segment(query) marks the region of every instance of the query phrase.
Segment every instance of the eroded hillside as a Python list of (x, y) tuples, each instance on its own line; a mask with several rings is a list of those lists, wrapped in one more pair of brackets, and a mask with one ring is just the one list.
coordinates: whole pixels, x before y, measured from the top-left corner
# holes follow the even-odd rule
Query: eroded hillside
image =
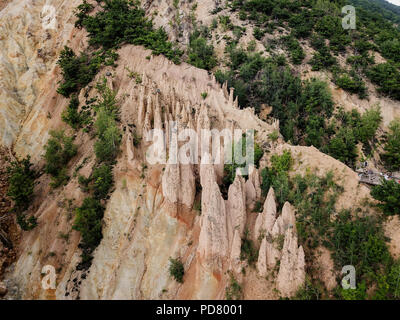
[[(8, 289), (7, 299), (276, 299), (283, 297), (309, 298), (312, 286), (318, 287), (318, 298), (349, 298), (338, 289), (341, 269), (346, 262), (346, 236), (338, 232), (354, 227), (355, 232), (366, 231), (359, 238), (371, 247), (356, 247), (361, 252), (378, 247), (387, 265), (376, 256), (366, 257), (374, 262), (370, 267), (377, 276), (398, 267), (389, 257), (399, 258), (399, 241), (396, 230), (399, 224), (397, 215), (386, 221), (383, 228), (375, 219), (382, 218), (368, 187), (360, 182), (354, 169), (313, 147), (284, 142), (279, 120), (274, 118), (269, 105), (255, 106), (241, 105), (238, 90), (219, 83), (213, 73), (183, 62), (178, 64), (141, 46), (123, 43), (116, 50), (118, 57), (113, 65), (102, 64), (92, 81), (66, 98), (57, 91), (63, 80), (58, 60), (66, 44), (76, 53), (94, 54), (95, 49), (88, 44), (88, 34), (84, 28), (76, 28), (74, 10), (82, 1), (51, 1), (56, 10), (56, 29), (43, 29), (43, 1), (12, 1), (0, 11), (0, 82), (0, 145), (13, 151), (20, 160), (30, 155), (36, 174), (32, 202), (23, 215), (36, 218), (37, 226), (28, 231), (14, 231), (15, 257), (0, 278)], [(150, 164), (146, 158), (153, 141), (147, 141), (149, 129), (162, 129), (169, 133), (174, 121), (177, 131), (192, 129), (199, 133), (203, 129), (254, 129), (262, 157), (248, 176), (243, 177), (221, 164), (206, 164), (209, 154), (199, 154), (195, 164)], [(211, 26), (219, 16), (230, 16), (234, 26), (247, 27), (237, 44), (246, 47), (254, 40), (256, 50), (263, 50), (265, 44), (253, 37), (255, 25), (241, 19), (221, 1), (206, 0), (195, 4), (190, 1), (141, 1), (147, 17), (153, 17), (155, 27), (163, 26), (170, 40), (183, 50), (190, 45), (190, 35), (201, 25)], [(102, 163), (112, 169), (112, 186), (105, 196), (96, 200), (104, 209), (104, 216), (100, 219), (101, 239), (90, 254), (90, 259), (84, 263), (82, 235), (75, 227), (77, 214), (89, 197), (96, 197), (96, 181), (89, 180)], [(364, 100), (335, 87), (328, 71), (313, 72), (308, 64), (291, 66), (302, 80), (314, 77), (326, 79), (334, 102), (348, 110), (355, 108), (364, 113), (379, 101), (383, 121), (378, 131), (380, 136), (399, 112), (399, 101), (378, 95), (371, 83), (370, 100)], [(44, 155), (51, 131), (62, 128), (78, 148), (65, 165), (65, 180), (54, 186), (57, 177), (47, 172), (48, 164)], [(118, 130), (118, 152), (111, 162), (100, 161), (96, 145), (100, 138), (98, 120), (108, 96), (118, 108), (113, 124)], [(217, 61), (213, 68), (228, 68), (223, 62), (229, 40), (226, 35), (235, 36), (231, 28), (220, 23), (211, 35)], [(75, 127), (67, 125), (64, 110), (77, 98), (80, 115), (89, 115)], [(43, 288), (43, 268), (47, 265), (55, 266), (56, 289)], [(170, 272), (171, 257), (183, 263), (184, 275), (181, 284)], [(168, 152), (175, 141), (167, 135), (165, 143)], [(365, 269), (367, 262), (358, 257), (357, 268)], [(313, 50), (308, 43), (302, 43), (307, 54)], [(95, 6), (93, 14), (101, 10), (94, 1), (88, 1)], [(373, 165), (382, 168), (378, 155)], [(260, 52), (263, 58), (271, 57), (272, 53)], [(390, 239), (388, 245), (384, 240), (384, 231)], [(368, 279), (372, 288), (377, 279)], [(266, 37), (273, 39), (277, 34), (271, 33)], [(397, 292), (386, 295), (396, 298)]]

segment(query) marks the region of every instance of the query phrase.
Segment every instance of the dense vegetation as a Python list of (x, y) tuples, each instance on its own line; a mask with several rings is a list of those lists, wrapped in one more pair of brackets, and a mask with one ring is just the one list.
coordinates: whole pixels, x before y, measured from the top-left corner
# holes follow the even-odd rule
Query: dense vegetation
[(179, 63), (182, 52), (174, 47), (172, 43), (168, 41), (168, 37), (163, 29), (154, 29), (152, 22), (145, 17), (145, 11), (139, 7), (138, 2), (125, 0), (95, 0), (101, 5), (101, 9), (94, 16), (89, 15), (92, 9), (86, 1), (78, 7), (76, 27), (83, 27), (89, 32), (89, 43), (95, 47), (101, 47), (104, 49), (118, 48), (121, 44), (126, 43), (137, 45), (141, 45), (152, 50), (155, 55), (162, 54), (176, 63)]
[(400, 171), (400, 119), (395, 119), (390, 123), (389, 127), (389, 131), (386, 143), (384, 147), (384, 153), (382, 154), (382, 158), (386, 165), (390, 170), (396, 171)]
[(74, 225), (74, 229), (79, 230), (82, 236), (80, 246), (83, 252), (80, 268), (86, 268), (90, 266), (93, 251), (98, 245), (102, 238), (102, 221), (105, 209), (103, 203), (107, 199), (114, 184), (113, 173), (113, 165), (118, 154), (121, 141), (121, 133), (118, 124), (119, 119), (118, 102), (116, 99), (116, 93), (107, 87), (105, 78), (95, 86), (100, 95), (92, 106), (97, 115), (94, 125), (97, 139), (94, 145), (94, 150), (96, 155), (97, 163), (89, 177), (79, 176), (78, 180), (83, 190), (89, 194), (82, 205), (76, 209), (76, 215)]
[[(359, 94), (360, 98), (366, 98), (368, 94), (363, 78), (367, 77), (379, 86), (379, 91), (395, 99), (399, 99), (400, 81), (397, 62), (399, 62), (400, 42), (400, 32), (397, 26), (392, 24), (399, 22), (398, 7), (392, 5), (383, 1), (341, 0), (330, 1), (320, 0), (315, 1), (307, 0), (299, 1), (277, 0), (231, 0), (231, 9), (239, 12), (240, 19), (252, 21), (257, 27), (258, 40), (262, 40), (264, 34), (284, 29), (288, 30), (289, 36), (282, 37), (283, 43), (287, 50), (293, 64), (299, 64), (303, 60), (302, 49), (296, 39), (308, 40), (315, 52), (310, 62), (313, 70), (327, 69), (333, 73), (335, 83), (340, 87), (350, 92)], [(343, 29), (341, 25), (342, 18), (341, 9), (345, 4), (352, 4), (356, 6), (357, 22), (357, 29), (351, 31)], [(347, 58), (347, 68), (338, 67), (336, 56), (345, 52), (347, 50), (353, 53)], [(368, 50), (377, 51), (388, 60), (387, 64), (376, 65)], [(266, 49), (272, 49), (272, 45)]]
[(189, 63), (199, 68), (208, 70), (212, 70), (217, 64), (217, 59), (215, 55), (213, 46), (207, 43), (207, 39), (208, 33), (204, 35), (198, 30), (197, 30), (191, 34), (189, 43), (188, 58), (188, 63)]
[(102, 63), (106, 60), (106, 55), (98, 52), (91, 57), (87, 54), (81, 53), (78, 57), (71, 48), (65, 46), (60, 55), (58, 62), (57, 62), (62, 71), (63, 81), (57, 90), (57, 92), (68, 98), (73, 93), (77, 92), (91, 82), (99, 70)]
[(82, 107), (82, 108), (79, 112), (79, 100), (77, 96), (73, 95), (70, 100), (69, 104), (62, 114), (62, 120), (76, 130), (82, 127), (87, 126), (91, 126), (92, 122), (92, 114), (90, 104)]
[(380, 202), (378, 205), (386, 215), (391, 215), (400, 214), (400, 183), (393, 180), (387, 180), (383, 179), (381, 185), (375, 186), (371, 189), (371, 194), (374, 198)]
[(170, 261), (169, 272), (172, 277), (179, 283), (183, 283), (184, 269), (183, 263), (178, 259), (176, 259), (170, 258), (169, 261)]
[(9, 176), (9, 186), (7, 194), (14, 202), (14, 206), (12, 210), (17, 216), (17, 222), (24, 231), (33, 229), (37, 225), (36, 218), (33, 216), (26, 218), (24, 211), (26, 211), (32, 202), (34, 194), (35, 171), (31, 169), (30, 156), (22, 160), (18, 160), (11, 162), (9, 167), (7, 169)]
[(315, 79), (302, 81), (296, 76), (279, 56), (271, 58), (263, 58), (257, 53), (250, 53), (233, 45), (227, 48), (227, 53), (230, 58), (231, 71), (216, 71), (216, 79), (222, 83), (227, 81), (229, 86), (235, 87), (235, 92), (238, 96), (241, 106), (253, 105), (259, 112), (261, 104), (272, 105), (272, 116), (280, 120), (280, 131), (286, 140), (294, 144), (311, 145), (353, 167), (358, 156), (356, 146), (361, 141), (366, 152), (370, 154), (372, 150), (371, 146), (381, 119), (379, 108), (373, 108), (361, 116), (356, 110), (345, 112), (340, 110), (336, 113), (332, 96), (325, 82)]
[[(357, 271), (357, 290), (344, 290), (339, 286), (335, 291), (336, 298), (344, 299), (392, 299), (398, 297), (400, 293), (397, 284), (399, 277), (399, 261), (394, 261), (389, 252), (381, 224), (383, 218), (374, 216), (358, 208), (352, 211), (346, 210), (336, 213), (336, 202), (338, 197), (344, 189), (333, 181), (333, 173), (329, 173), (324, 177), (319, 177), (308, 171), (304, 176), (298, 175), (289, 175), (291, 168), (292, 158), (290, 152), (286, 151), (281, 155), (272, 155), (270, 166), (262, 170), (262, 191), (265, 196), (271, 186), (274, 188), (278, 203), (280, 207), (287, 200), (297, 208), (296, 225), (300, 244), (303, 245), (306, 255), (307, 272), (314, 275), (313, 258), (314, 250), (322, 245), (330, 249), (338, 272), (345, 265), (354, 265)], [(303, 299), (321, 299), (325, 293), (323, 287), (317, 280), (308, 278), (304, 287), (300, 289), (296, 298)], [(399, 186), (394, 182), (388, 182), (376, 192), (386, 197), (390, 193), (394, 195), (395, 191), (390, 188)], [(390, 203), (388, 209), (392, 214), (396, 213), (399, 204)]]
[(246, 260), (249, 265), (253, 267), (255, 267), (255, 263), (257, 262), (258, 256), (258, 251), (250, 237), (250, 233), (248, 229), (245, 229), (243, 239), (242, 237), (241, 245), (240, 260), (242, 261)]
[(88, 267), (92, 259), (91, 253), (99, 244), (102, 238), (102, 220), (104, 213), (104, 208), (98, 200), (90, 197), (87, 198), (85, 198), (82, 205), (76, 209), (76, 213), (73, 228), (81, 233), (81, 240), (80, 247), (82, 250), (82, 256), (81, 267)]
[(77, 154), (77, 146), (73, 144), (74, 137), (71, 137), (65, 134), (66, 133), (62, 130), (58, 131), (50, 131), (50, 138), (47, 142), (45, 149), (45, 153), (44, 157), (46, 161), (45, 171), (52, 176), (52, 187), (56, 188), (62, 185), (66, 184), (69, 178), (67, 174), (67, 165), (70, 160)]

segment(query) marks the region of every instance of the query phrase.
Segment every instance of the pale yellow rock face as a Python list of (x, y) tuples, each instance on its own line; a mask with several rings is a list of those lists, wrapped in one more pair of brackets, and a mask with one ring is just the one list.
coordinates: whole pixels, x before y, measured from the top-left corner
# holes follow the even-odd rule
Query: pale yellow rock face
[(163, 200), (160, 190), (151, 186), (143, 188), (139, 180), (126, 175), (120, 177), (127, 180), (126, 186), (119, 185), (110, 200), (104, 218), (103, 241), (96, 251), (91, 271), (81, 288), (81, 299), (157, 299), (162, 292), (171, 282), (168, 271), (169, 257), (184, 254), (185, 244), (189, 242), (190, 232), (184, 224), (177, 219), (170, 216), (168, 212), (162, 204)]
[[(48, 131), (55, 121), (50, 121), (49, 116), (59, 118), (57, 114), (58, 104), (64, 104), (65, 100), (55, 92), (57, 83), (60, 78), (56, 62), (63, 46), (69, 42), (74, 49), (83, 48), (84, 42), (82, 38), (83, 33), (73, 28), (74, 18), (72, 11), (80, 2), (79, 0), (68, 1), (62, 0), (51, 1), (55, 13), (46, 10), (47, 1), (42, 0), (34, 1), (22, 0), (9, 3), (0, 13), (0, 144), (4, 146), (11, 146), (15, 144), (15, 151), (22, 156), (30, 154), (36, 159), (48, 137)], [(55, 28), (45, 28), (51, 25)], [(47, 20), (53, 15), (54, 19)], [(55, 24), (46, 23), (50, 21)]]

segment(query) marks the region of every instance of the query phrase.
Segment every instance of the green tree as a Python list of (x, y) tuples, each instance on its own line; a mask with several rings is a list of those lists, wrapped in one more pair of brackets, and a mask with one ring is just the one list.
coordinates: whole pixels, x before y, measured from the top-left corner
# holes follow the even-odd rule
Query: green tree
[(378, 85), (379, 87), (378, 91), (384, 94), (389, 96), (394, 99), (400, 100), (400, 73), (397, 68), (393, 63), (387, 62), (389, 63), (384, 63), (373, 66), (367, 73), (368, 77), (370, 78), (372, 82)]
[(178, 259), (169, 258), (171, 259), (168, 260), (170, 261), (169, 270), (170, 275), (178, 282), (183, 284), (184, 268), (183, 263)]
[(98, 199), (105, 199), (107, 196), (110, 190), (113, 185), (113, 180), (112, 167), (108, 165), (104, 164), (99, 167), (95, 169), (94, 170), (92, 176), (94, 192), (94, 196)]
[(378, 205), (383, 211), (387, 215), (391, 215), (400, 214), (400, 183), (393, 180), (388, 180), (382, 179), (382, 184), (373, 187), (371, 191), (371, 195), (380, 202)]
[(370, 109), (365, 112), (361, 117), (361, 121), (358, 126), (357, 130), (357, 139), (365, 144), (371, 141), (375, 138), (376, 132), (380, 125), (382, 120), (381, 112), (379, 106)]
[(47, 143), (45, 147), (45, 153), (44, 157), (46, 161), (45, 171), (53, 176), (57, 176), (68, 163), (77, 153), (77, 146), (73, 144), (74, 138), (66, 135), (63, 130), (57, 131), (52, 130), (50, 133), (50, 138)]
[(387, 137), (387, 141), (384, 147), (385, 152), (382, 156), (382, 158), (385, 162), (386, 166), (392, 170), (400, 170), (400, 119), (395, 119), (390, 123), (389, 128), (389, 132)]
[(30, 161), (30, 155), (28, 157), (20, 161), (17, 160), (11, 163), (7, 170), (10, 176), (8, 181), (9, 185), (7, 195), (13, 200), (15, 205), (14, 208), (17, 212), (21, 212), (26, 210), (29, 206), (32, 200), (33, 196), (34, 185), (35, 175), (35, 171), (31, 169), (32, 165)]
[(31, 230), (38, 225), (36, 219), (33, 215), (27, 219), (24, 213), (25, 210), (27, 210), (31, 203), (33, 198), (34, 192), (35, 171), (31, 169), (30, 155), (22, 160), (17, 160), (11, 163), (11, 164), (7, 169), (9, 176), (9, 186), (7, 194), (14, 202), (13, 210), (17, 216), (17, 222), (24, 231)]
[(116, 157), (119, 151), (119, 147), (121, 140), (121, 135), (119, 130), (117, 126), (113, 122), (113, 124), (106, 128), (104, 134), (96, 141), (94, 146), (95, 152), (97, 159), (101, 162), (112, 162)]
[(83, 202), (82, 206), (76, 209), (76, 214), (73, 229), (79, 231), (81, 234), (83, 247), (86, 249), (92, 250), (97, 247), (100, 242), (102, 238), (102, 220), (104, 213), (104, 209), (99, 200), (92, 198), (85, 198)]
[(327, 149), (328, 153), (335, 158), (346, 164), (350, 166), (354, 166), (354, 163), (357, 157), (356, 141), (353, 130), (345, 127), (346, 128), (340, 128), (336, 135), (330, 140)]
[(62, 120), (68, 124), (74, 129), (78, 129), (81, 124), (81, 119), (80, 115), (78, 111), (79, 105), (79, 101), (76, 95), (72, 95), (71, 99), (67, 108), (63, 111), (62, 116)]
[(199, 68), (209, 70), (213, 69), (217, 64), (217, 60), (214, 52), (214, 48), (212, 45), (208, 45), (206, 39), (200, 36), (200, 34), (195, 32), (191, 35), (189, 45), (188, 59), (188, 63), (189, 63)]

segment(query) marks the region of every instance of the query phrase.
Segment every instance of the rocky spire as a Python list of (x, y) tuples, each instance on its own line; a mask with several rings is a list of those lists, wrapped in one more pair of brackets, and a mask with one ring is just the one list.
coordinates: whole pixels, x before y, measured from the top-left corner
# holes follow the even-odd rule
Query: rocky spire
[[(200, 179), (202, 188), (201, 209), (202, 207), (201, 226), (197, 251), (202, 263), (204, 263), (214, 271), (221, 272), (222, 270), (224, 260), (228, 252), (229, 245), (228, 244), (225, 201), (222, 197), (218, 184), (217, 185), (213, 164), (200, 164)], [(206, 153), (201, 160), (210, 161), (210, 155)]]
[(257, 240), (263, 232), (265, 236), (267, 233), (271, 233), (276, 219), (276, 210), (275, 194), (273, 188), (270, 188), (266, 199), (264, 203), (264, 207), (262, 213), (259, 214), (256, 220), (254, 233)]
[(144, 96), (144, 86), (141, 86), (139, 92), (139, 100), (138, 117), (138, 124), (141, 128), (143, 125), (143, 123), (145, 115)]
[[(265, 277), (270, 269), (271, 271), (275, 266), (277, 261), (280, 260), (280, 265), (276, 283), (277, 288), (283, 296), (292, 296), (304, 282), (305, 276), (305, 260), (303, 248), (298, 246), (298, 240), (295, 222), (295, 216), (294, 209), (287, 201), (283, 206), (281, 215), (276, 218), (276, 207), (274, 191), (271, 187), (264, 205), (264, 210), (257, 218), (255, 228), (255, 234), (257, 238), (261, 236), (263, 237), (261, 242), (257, 264), (257, 270), (259, 275)], [(280, 247), (283, 238), (283, 248)]]
[(245, 186), (246, 194), (246, 203), (251, 211), (254, 207), (256, 200), (260, 198), (261, 194), (260, 182), (259, 173), (258, 169), (254, 168), (254, 166), (250, 166), (249, 170), (250, 170), (249, 178), (246, 182)]
[(196, 191), (195, 184), (195, 179), (192, 166), (191, 164), (167, 164), (162, 178), (162, 187), (163, 195), (170, 203), (177, 204), (178, 202), (185, 205), (189, 208), (191, 208), (193, 204), (195, 196)]
[(162, 121), (160, 103), (160, 98), (158, 92), (155, 97), (154, 114), (154, 129), (162, 129)]
[(299, 288), (303, 285), (305, 278), (305, 261), (304, 252), (302, 246), (298, 247), (297, 235), (294, 227), (289, 227), (286, 232), (285, 237), (279, 271), (277, 278), (277, 289), (280, 291), (281, 295), (286, 297), (294, 295)]
[(228, 200), (226, 201), (227, 217), (227, 224), (228, 240), (231, 254), (230, 257), (231, 267), (235, 272), (239, 273), (242, 265), (240, 258), (241, 248), (241, 242), (246, 222), (246, 207), (245, 184), (243, 177), (239, 175), (236, 175), (235, 179), (229, 188), (228, 193)]
[(232, 87), (230, 88), (229, 97), (229, 105), (232, 106), (234, 105), (234, 88)]

